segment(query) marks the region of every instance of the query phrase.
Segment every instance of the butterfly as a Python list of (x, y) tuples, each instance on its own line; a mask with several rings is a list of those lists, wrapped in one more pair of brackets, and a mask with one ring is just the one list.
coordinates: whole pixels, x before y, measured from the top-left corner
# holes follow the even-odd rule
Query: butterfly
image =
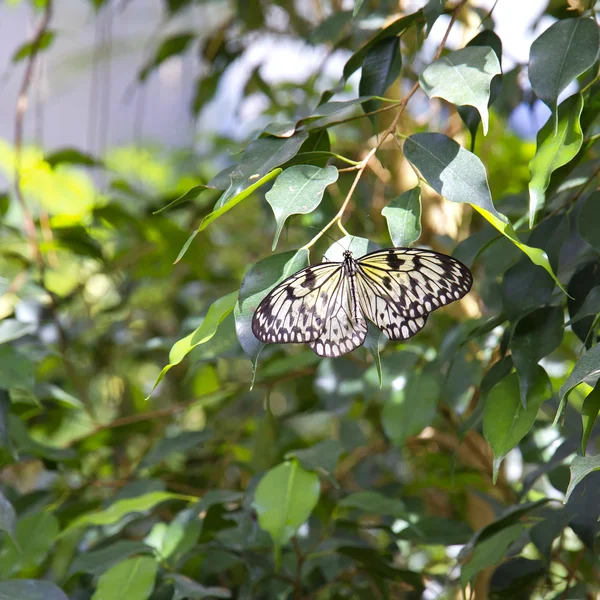
[(466, 295), (471, 288), (473, 279), (470, 270), (455, 258), (430, 250), (414, 248), (390, 248), (375, 251), (355, 260), (350, 250), (344, 250), (342, 262), (326, 262), (309, 266), (295, 273), (273, 289), (261, 302), (253, 315), (252, 330), (256, 338), (266, 343), (306, 343), (321, 357), (336, 357), (348, 353), (365, 342), (368, 319), (391, 340), (406, 340), (420, 331), (425, 325), (429, 313)]

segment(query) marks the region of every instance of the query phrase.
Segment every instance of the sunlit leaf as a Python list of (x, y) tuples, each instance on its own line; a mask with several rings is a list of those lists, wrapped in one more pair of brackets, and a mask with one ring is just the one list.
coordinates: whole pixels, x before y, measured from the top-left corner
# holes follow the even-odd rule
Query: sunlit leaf
[(253, 505), (257, 513), (260, 526), (271, 535), (275, 548), (276, 561), (278, 563), (282, 546), (286, 544), (310, 515), (319, 499), (320, 487), (318, 475), (304, 470), (295, 459), (281, 464), (267, 472), (261, 479), (255, 491)]
[(571, 476), (568, 488), (565, 497), (565, 503), (567, 502), (576, 486), (587, 476), (592, 472), (600, 470), (600, 454), (595, 456), (589, 456), (583, 457), (579, 456), (575, 456), (570, 466)]
[(204, 319), (201, 325), (194, 331), (174, 344), (169, 355), (169, 364), (164, 367), (157, 378), (153, 386), (153, 391), (163, 378), (168, 371), (174, 366), (180, 363), (187, 354), (196, 347), (210, 340), (215, 334), (220, 324), (233, 310), (237, 301), (238, 292), (231, 292), (231, 293), (217, 300), (210, 306)]
[(17, 63), (30, 56), (35, 51), (36, 53), (45, 51), (51, 46), (55, 38), (55, 32), (50, 30), (45, 30), (39, 39), (23, 44), (13, 53), (11, 60), (12, 63)]
[(272, 207), (277, 224), (272, 250), (276, 247), (281, 232), (287, 218), (294, 214), (306, 214), (312, 212), (321, 203), (326, 187), (338, 180), (338, 170), (332, 166), (323, 168), (307, 165), (297, 165), (288, 168), (278, 177), (270, 191), (266, 195), (266, 200)]
[(395, 247), (407, 247), (419, 239), (421, 232), (421, 188), (418, 186), (405, 192), (393, 199), (382, 209), (381, 213), (386, 219), (390, 236)]
[(597, 382), (593, 390), (586, 396), (581, 410), (583, 431), (582, 430), (581, 449), (581, 453), (585, 456), (588, 441), (600, 410), (600, 386)]
[(529, 226), (533, 227), (536, 214), (545, 204), (545, 194), (550, 182), (550, 176), (555, 170), (571, 161), (576, 155), (581, 147), (583, 140), (583, 134), (580, 124), (580, 117), (583, 107), (583, 97), (579, 94), (575, 94), (563, 102), (558, 109), (558, 127), (555, 133), (553, 120), (551, 117), (538, 133), (536, 154), (529, 164), (531, 179), (529, 186), (530, 203), (529, 210)]
[(477, 109), (481, 117), (484, 135), (488, 132), (488, 105), (490, 97), (491, 80), (497, 75), (501, 74), (501, 68), (498, 58), (492, 48), (484, 46), (472, 46), (448, 54), (427, 66), (421, 73), (419, 77), (422, 88), (429, 97), (440, 97), (458, 106), (469, 105)]

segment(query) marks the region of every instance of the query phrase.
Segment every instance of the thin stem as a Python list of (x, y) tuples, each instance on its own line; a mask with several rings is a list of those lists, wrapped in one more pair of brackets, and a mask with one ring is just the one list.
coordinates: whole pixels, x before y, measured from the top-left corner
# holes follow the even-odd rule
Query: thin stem
[[(362, 161), (357, 165), (351, 168), (345, 169), (343, 171), (357, 170), (357, 172), (353, 182), (340, 208), (334, 217), (305, 245), (301, 249), (309, 250), (323, 235), (326, 231), (336, 224), (347, 234), (346, 230), (341, 225), (341, 220), (356, 188), (370, 160), (376, 153), (387, 139), (389, 135), (395, 132), (398, 122), (404, 111), (408, 102), (416, 92), (420, 85), (417, 80), (405, 97), (398, 103), (384, 108), (388, 110), (397, 106), (399, 109), (391, 123), (381, 136), (376, 146), (370, 150)], [(462, 0), (453, 10), (451, 20), (435, 55), (434, 60), (436, 60), (440, 57), (452, 27), (457, 19), (459, 9), (466, 4), (469, 0)], [(384, 109), (380, 109), (369, 114), (374, 114)], [(360, 115), (361, 118), (366, 115)]]

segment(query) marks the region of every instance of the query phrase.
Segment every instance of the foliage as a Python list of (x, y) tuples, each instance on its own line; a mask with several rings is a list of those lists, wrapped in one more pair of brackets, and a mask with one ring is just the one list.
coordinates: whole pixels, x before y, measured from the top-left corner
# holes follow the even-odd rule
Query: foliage
[[(202, 115), (237, 60), (272, 32), (346, 60), (336, 81), (320, 68), (301, 79), (266, 81), (260, 67), (249, 73), (242, 100), (261, 99), (251, 140), (210, 139), (202, 152), (172, 152), (149, 147), (113, 148), (100, 158), (71, 146), (48, 152), (7, 139), (0, 144), (0, 168), (11, 185), (1, 196), (0, 401), (0, 597), (19, 600), (257, 598), (457, 598), (463, 592), (478, 598), (594, 598), (599, 588), (600, 446), (600, 253), (598, 25), (590, 2), (549, 3), (545, 13), (553, 24), (532, 43), (529, 64), (503, 70), (502, 41), (494, 31), (494, 17), (468, 2), (430, 0), (409, 14), (397, 0), (358, 0), (346, 10), (348, 2), (221, 2), (222, 20), (212, 31), (187, 29), (160, 35), (136, 77), (142, 87), (164, 62), (192, 49), (202, 62), (190, 111)], [(433, 314), (421, 333), (404, 343), (389, 342), (373, 327), (363, 348), (339, 359), (321, 359), (303, 345), (264, 345), (253, 338), (249, 324), (258, 303), (279, 280), (324, 256), (333, 261), (349, 244), (357, 256), (373, 248), (412, 243), (454, 255), (474, 271), (474, 290), (462, 301)], [(51, 1), (31, 2), (46, 25), (16, 50), (12, 60), (22, 67), (52, 53), (63, 32), (51, 28)], [(528, 104), (543, 101), (552, 111), (534, 146), (509, 132), (509, 122), (522, 98)], [(205, 0), (164, 0), (167, 21), (214, 7)], [(464, 43), (450, 51), (444, 31), (461, 30)], [(97, 17), (109, 3), (93, 0), (89, 8)]]

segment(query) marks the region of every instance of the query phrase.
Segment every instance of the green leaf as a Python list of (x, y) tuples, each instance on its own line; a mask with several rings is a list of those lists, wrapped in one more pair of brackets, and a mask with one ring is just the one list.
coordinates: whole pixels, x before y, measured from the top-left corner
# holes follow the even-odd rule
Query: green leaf
[(403, 193), (391, 200), (389, 204), (382, 209), (381, 213), (386, 219), (391, 239), (395, 247), (407, 247), (419, 239), (421, 232), (421, 190), (419, 186), (416, 187)]
[(544, 519), (535, 524), (530, 530), (530, 536), (533, 543), (549, 563), (551, 559), (552, 545), (554, 540), (558, 537), (574, 516), (572, 511), (567, 508), (557, 510), (549, 510)]
[(172, 600), (201, 600), (207, 598), (227, 599), (232, 597), (231, 592), (225, 588), (221, 587), (206, 587), (183, 575), (175, 573), (176, 574), (169, 574), (168, 578), (173, 581), (175, 589), (175, 594)]
[(0, 388), (4, 389), (8, 389), (12, 387), (21, 387), (29, 389), (33, 388), (34, 382), (34, 367), (29, 357), (10, 345), (2, 345), (0, 348)]
[(492, 48), (485, 46), (473, 46), (452, 52), (428, 65), (422, 72), (419, 77), (422, 89), (430, 98), (440, 97), (458, 106), (469, 105), (477, 109), (481, 117), (484, 135), (488, 132), (488, 105), (490, 98), (491, 81), (497, 75), (501, 74), (501, 67), (497, 56)]
[(385, 342), (385, 336), (382, 331), (369, 322), (367, 322), (367, 333), (363, 345), (373, 357), (379, 380), (379, 387), (383, 388), (383, 373), (380, 352), (382, 341)]
[(29, 454), (54, 461), (66, 461), (75, 459), (78, 455), (73, 448), (57, 448), (40, 443), (31, 437), (23, 421), (14, 414), (10, 414), (8, 420), (8, 428), (11, 439), (17, 451), (24, 454)]
[(13, 542), (16, 541), (15, 525), (16, 523), (16, 514), (12, 505), (6, 497), (0, 492), (0, 530), (5, 532), (12, 538)]
[(380, 41), (391, 37), (395, 37), (400, 35), (409, 28), (414, 25), (418, 25), (424, 23), (424, 19), (423, 10), (419, 11), (398, 19), (383, 29), (350, 57), (343, 69), (343, 79), (346, 80), (363, 65), (366, 56), (371, 48)]
[(579, 456), (575, 456), (572, 461), (570, 467), (570, 481), (565, 496), (564, 503), (567, 503), (575, 487), (588, 475), (595, 471), (600, 470), (600, 453), (599, 455), (583, 457)]
[(243, 153), (239, 163), (223, 170), (206, 184), (210, 188), (221, 190), (226, 190), (219, 201), (216, 208), (223, 206), (232, 198), (241, 192), (247, 187), (266, 175), (295, 156), (309, 136), (308, 132), (301, 131), (288, 138), (269, 137), (261, 137), (251, 142)]
[(397, 534), (398, 539), (406, 540), (416, 544), (441, 545), (449, 545), (466, 544), (474, 533), (467, 523), (437, 516), (426, 516), (419, 519), (410, 526), (408, 526)]
[(553, 271), (546, 254), (543, 250), (528, 246), (519, 241), (513, 227), (504, 215), (498, 212), (493, 205), (486, 175), (485, 168), (479, 158), (445, 135), (437, 133), (417, 133), (406, 139), (404, 146), (405, 156), (421, 173), (429, 185), (439, 194), (451, 201), (468, 203), (499, 231), (529, 257), (534, 264), (541, 266), (551, 275), (559, 287), (564, 290)]
[(434, 24), (444, 11), (446, 0), (428, 0), (426, 4), (422, 9), (425, 17), (427, 28), (427, 34), (429, 34)]
[(20, 46), (13, 54), (11, 61), (13, 63), (17, 63), (28, 57), (34, 52), (42, 52), (48, 49), (53, 43), (55, 36), (55, 32), (50, 30), (46, 30), (42, 34), (39, 40), (25, 43)]
[(600, 221), (600, 191), (596, 191), (588, 197), (583, 205), (579, 214), (578, 223), (578, 228), (579, 232), (585, 241), (591, 245), (596, 251), (600, 252), (600, 231), (597, 225)]
[(469, 582), (472, 581), (477, 574), (484, 569), (500, 563), (505, 556), (507, 550), (510, 545), (515, 542), (524, 530), (524, 526), (519, 524), (515, 524), (501, 530), (484, 540), (476, 544), (469, 561), (462, 566), (460, 576), (461, 584), (464, 589)]
[(525, 407), (528, 394), (537, 377), (538, 370), (537, 365), (540, 360), (558, 348), (563, 338), (563, 316), (564, 312), (562, 307), (544, 307), (536, 310), (523, 317), (517, 323), (509, 345), (519, 381), (521, 402)]
[(257, 513), (260, 527), (271, 535), (275, 548), (276, 563), (278, 564), (282, 546), (288, 542), (298, 529), (309, 517), (319, 499), (320, 487), (318, 476), (314, 473), (306, 471), (299, 465), (298, 461), (294, 460), (285, 462), (268, 471), (261, 479), (256, 489), (253, 506)]
[(20, 322), (15, 319), (5, 319), (0, 322), (0, 344), (1, 344), (18, 339), (35, 331), (36, 329), (35, 325), (31, 323), (24, 323)]
[(127, 600), (147, 600), (152, 593), (158, 569), (158, 565), (154, 557), (142, 556), (127, 559), (111, 568), (100, 576), (96, 590), (91, 600), (113, 600), (117, 598), (127, 598)]
[(581, 454), (585, 455), (588, 441), (598, 415), (600, 411), (600, 384), (596, 383), (594, 389), (589, 393), (585, 399), (581, 410), (583, 431), (582, 430), (581, 449)]
[(81, 527), (96, 526), (104, 526), (116, 524), (124, 517), (133, 513), (145, 513), (150, 511), (158, 505), (164, 502), (174, 500), (189, 500), (188, 496), (183, 496), (178, 494), (167, 492), (158, 491), (148, 493), (140, 496), (119, 500), (105, 509), (95, 512), (85, 514), (73, 520), (61, 534), (61, 536), (73, 530)]
[(581, 94), (576, 94), (563, 101), (558, 109), (558, 127), (555, 133), (554, 128), (554, 123), (551, 117), (537, 134), (537, 149), (535, 155), (529, 164), (531, 179), (529, 185), (529, 225), (531, 229), (534, 225), (536, 213), (545, 206), (545, 194), (550, 182), (550, 176), (555, 170), (571, 161), (580, 150), (583, 140), (583, 134), (580, 123), (580, 118), (584, 102)]
[(294, 458), (298, 459), (304, 468), (309, 471), (314, 471), (332, 475), (340, 457), (344, 450), (342, 444), (336, 440), (325, 440), (305, 449), (293, 450), (285, 454), (285, 458), (288, 459)]
[(578, 385), (583, 382), (589, 383), (591, 385), (595, 385), (600, 375), (600, 344), (597, 344), (582, 355), (577, 362), (565, 382), (561, 387), (559, 393), (561, 401), (553, 424), (556, 425), (562, 417), (566, 404), (569, 393)]
[(0, 598), (3, 600), (68, 600), (68, 596), (57, 586), (53, 583), (49, 581), (45, 581), (29, 579), (19, 579), (17, 580), (0, 581)]
[(484, 165), (477, 156), (463, 148), (456, 142), (447, 136), (439, 133), (418, 133), (412, 135), (405, 140), (404, 147), (405, 156), (421, 173), (429, 185), (438, 193), (450, 201), (470, 204), (475, 208), (483, 209), (502, 222), (506, 222), (506, 217), (497, 211), (493, 204)]
[(338, 171), (336, 167), (330, 166), (323, 168), (307, 165), (297, 165), (288, 168), (278, 177), (270, 191), (266, 195), (266, 200), (272, 207), (277, 224), (277, 228), (271, 250), (275, 250), (283, 226), (287, 218), (293, 214), (308, 214), (318, 207), (323, 197), (326, 187), (338, 180)]
[(238, 302), (234, 310), (236, 331), (240, 344), (255, 366), (259, 354), (264, 344), (255, 338), (252, 332), (251, 325), (253, 315), (262, 299), (279, 283), (299, 270), (308, 265), (308, 249), (297, 250), (273, 255), (259, 261), (249, 270), (241, 284)]
[(216, 333), (220, 324), (233, 310), (237, 301), (238, 292), (231, 292), (231, 293), (217, 300), (210, 306), (202, 323), (196, 330), (180, 340), (173, 345), (169, 354), (169, 364), (164, 367), (158, 376), (148, 397), (149, 397), (168, 371), (174, 366), (180, 363), (187, 354), (196, 347), (209, 341)]
[(397, 392), (395, 396), (384, 405), (381, 416), (383, 428), (386, 434), (396, 446), (403, 447), (409, 437), (419, 434), (426, 426), (430, 425), (435, 415), (440, 393), (439, 381), (430, 374), (420, 373), (410, 378), (404, 390)]
[(175, 452), (182, 453), (198, 446), (212, 436), (211, 431), (185, 431), (176, 436), (163, 438), (159, 439), (147, 454), (145, 455), (140, 464), (140, 468), (144, 468), (156, 465), (160, 463), (167, 457)]
[(193, 187), (185, 193), (181, 195), (169, 203), (165, 206), (158, 210), (153, 212), (153, 214), (159, 214), (167, 210), (190, 200), (194, 200), (198, 198), (206, 191), (212, 189), (205, 185), (201, 184)]
[(6, 577), (19, 572), (39, 569), (47, 558), (59, 535), (59, 523), (55, 516), (47, 512), (37, 512), (20, 518), (16, 526), (14, 540), (6, 537), (0, 551), (0, 575)]
[(99, 575), (103, 573), (113, 566), (132, 556), (140, 554), (150, 554), (154, 551), (149, 546), (141, 542), (124, 540), (119, 541), (100, 549), (78, 554), (73, 561), (69, 569), (69, 576), (82, 572), (94, 575)]
[[(402, 57), (400, 51), (400, 41), (398, 37), (388, 37), (374, 44), (368, 51), (363, 61), (361, 77), (359, 84), (359, 96), (384, 96), (386, 91), (399, 76), (402, 68)], [(377, 110), (382, 102), (374, 99), (363, 103), (363, 110), (367, 113)], [(375, 123), (378, 115), (371, 115), (370, 119)]]
[(208, 215), (204, 217), (198, 228), (198, 232), (204, 230), (210, 223), (230, 210), (240, 202), (248, 197), (257, 189), (278, 176), (282, 172), (282, 168), (276, 168), (245, 189), (241, 192), (229, 198), (226, 203), (220, 205), (218, 209), (215, 210)]
[(407, 511), (402, 501), (397, 499), (387, 497), (378, 492), (372, 491), (363, 491), (353, 493), (347, 496), (338, 503), (338, 507), (356, 509), (363, 511), (369, 514), (383, 515), (387, 515), (398, 518), (406, 519), (407, 515)]
[(594, 286), (589, 292), (585, 298), (581, 306), (567, 324), (568, 325), (580, 321), (580, 320), (593, 315), (594, 317), (600, 313), (600, 286)]
[[(489, 29), (485, 29), (469, 41), (466, 47), (491, 47), (498, 59), (500, 67), (502, 63), (502, 41), (495, 32)], [(471, 133), (471, 150), (473, 153), (475, 144), (477, 131), (481, 120), (480, 114), (476, 108), (468, 105), (458, 106), (457, 111)], [(499, 95), (502, 89), (502, 82), (503, 78), (502, 74), (498, 74), (491, 80), (488, 107), (493, 103)]]
[(169, 58), (178, 54), (185, 52), (190, 44), (196, 37), (195, 33), (190, 32), (188, 33), (182, 33), (174, 35), (164, 40), (160, 45), (154, 55), (146, 65), (141, 70), (138, 75), (139, 82), (144, 82), (147, 78), (149, 74)]
[(352, 16), (355, 17), (356, 17), (362, 6), (364, 0), (355, 0), (354, 8), (353, 11)]
[(500, 465), (505, 456), (523, 439), (533, 425), (542, 402), (549, 399), (552, 394), (552, 388), (548, 376), (542, 367), (536, 366), (535, 373), (529, 383), (529, 391), (525, 408), (520, 399), (519, 381), (516, 374), (509, 375), (492, 388), (488, 395), (485, 403), (483, 421), (483, 433), (494, 453), (494, 468), (493, 479), (495, 484)]
[(98, 158), (95, 157), (76, 148), (63, 148), (45, 156), (44, 159), (50, 166), (54, 168), (58, 165), (63, 164), (77, 165), (91, 167), (104, 167), (104, 162)]
[(594, 64), (597, 58), (600, 45), (598, 27), (594, 21), (588, 18), (559, 20), (542, 33), (531, 45), (529, 60), (529, 77), (534, 93), (550, 107), (554, 116), (553, 123), (556, 132), (556, 108), (559, 95), (574, 79), (583, 73)]

